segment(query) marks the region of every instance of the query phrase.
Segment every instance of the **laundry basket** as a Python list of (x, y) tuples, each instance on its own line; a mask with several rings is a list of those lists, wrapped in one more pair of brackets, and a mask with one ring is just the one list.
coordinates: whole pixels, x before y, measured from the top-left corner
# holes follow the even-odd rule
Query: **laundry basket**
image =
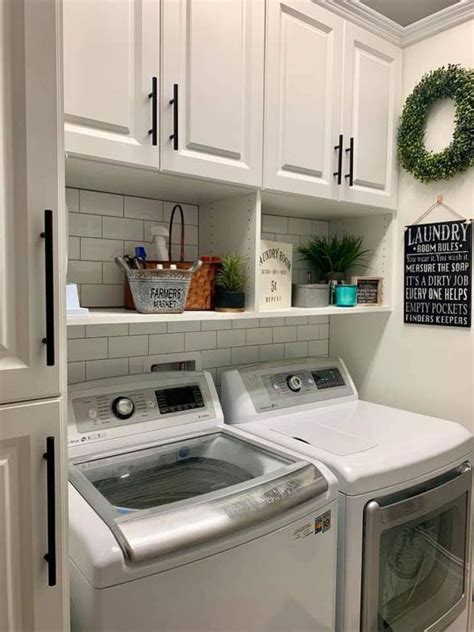
[(136, 310), (141, 313), (183, 313), (193, 273), (192, 269), (185, 270), (171, 269), (128, 269), (126, 273)]

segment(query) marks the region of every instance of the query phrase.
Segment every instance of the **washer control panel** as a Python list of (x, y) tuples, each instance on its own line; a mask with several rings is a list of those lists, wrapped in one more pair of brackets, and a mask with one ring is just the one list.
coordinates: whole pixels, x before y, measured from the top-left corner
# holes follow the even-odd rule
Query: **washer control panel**
[(338, 359), (320, 358), (309, 358), (281, 363), (265, 363), (244, 367), (238, 370), (246, 390), (258, 412), (331, 400), (355, 395), (351, 381), (344, 366)]
[(70, 444), (74, 435), (78, 435), (81, 440), (92, 438), (105, 438), (108, 429), (123, 427), (125, 433), (133, 432), (132, 427), (149, 421), (149, 429), (159, 429), (214, 418), (216, 411), (212, 394), (204, 374), (175, 372), (163, 374), (159, 373), (125, 378), (117, 378), (116, 383), (112, 380), (99, 380), (70, 388), (69, 437)]

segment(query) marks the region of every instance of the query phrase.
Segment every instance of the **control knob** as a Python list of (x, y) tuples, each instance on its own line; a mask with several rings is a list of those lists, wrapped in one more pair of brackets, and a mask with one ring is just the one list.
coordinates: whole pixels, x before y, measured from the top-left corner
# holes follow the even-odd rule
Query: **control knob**
[(300, 377), (296, 375), (291, 375), (287, 377), (286, 381), (288, 386), (290, 390), (294, 392), (298, 392), (301, 390), (302, 386), (302, 381)]
[(112, 404), (112, 410), (116, 417), (120, 419), (128, 419), (133, 415), (135, 408), (133, 401), (129, 398), (124, 396), (120, 396), (115, 399)]

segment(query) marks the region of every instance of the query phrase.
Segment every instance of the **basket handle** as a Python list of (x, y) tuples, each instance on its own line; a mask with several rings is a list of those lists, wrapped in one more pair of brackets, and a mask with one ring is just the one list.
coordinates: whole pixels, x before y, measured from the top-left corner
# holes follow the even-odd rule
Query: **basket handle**
[(169, 229), (169, 238), (168, 249), (170, 262), (172, 258), (171, 254), (172, 250), (172, 232), (175, 212), (178, 209), (180, 213), (181, 224), (180, 247), (180, 261), (184, 261), (184, 233), (185, 229), (184, 216), (183, 210), (180, 204), (175, 204), (172, 210), (170, 218)]

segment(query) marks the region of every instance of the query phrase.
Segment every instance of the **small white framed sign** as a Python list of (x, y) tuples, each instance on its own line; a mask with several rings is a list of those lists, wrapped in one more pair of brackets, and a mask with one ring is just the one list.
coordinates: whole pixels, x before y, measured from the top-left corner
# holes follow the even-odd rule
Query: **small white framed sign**
[(292, 271), (292, 253), (293, 249), (291, 244), (265, 240), (261, 240), (259, 261), (260, 293), (259, 308), (262, 310), (285, 309), (291, 307)]

